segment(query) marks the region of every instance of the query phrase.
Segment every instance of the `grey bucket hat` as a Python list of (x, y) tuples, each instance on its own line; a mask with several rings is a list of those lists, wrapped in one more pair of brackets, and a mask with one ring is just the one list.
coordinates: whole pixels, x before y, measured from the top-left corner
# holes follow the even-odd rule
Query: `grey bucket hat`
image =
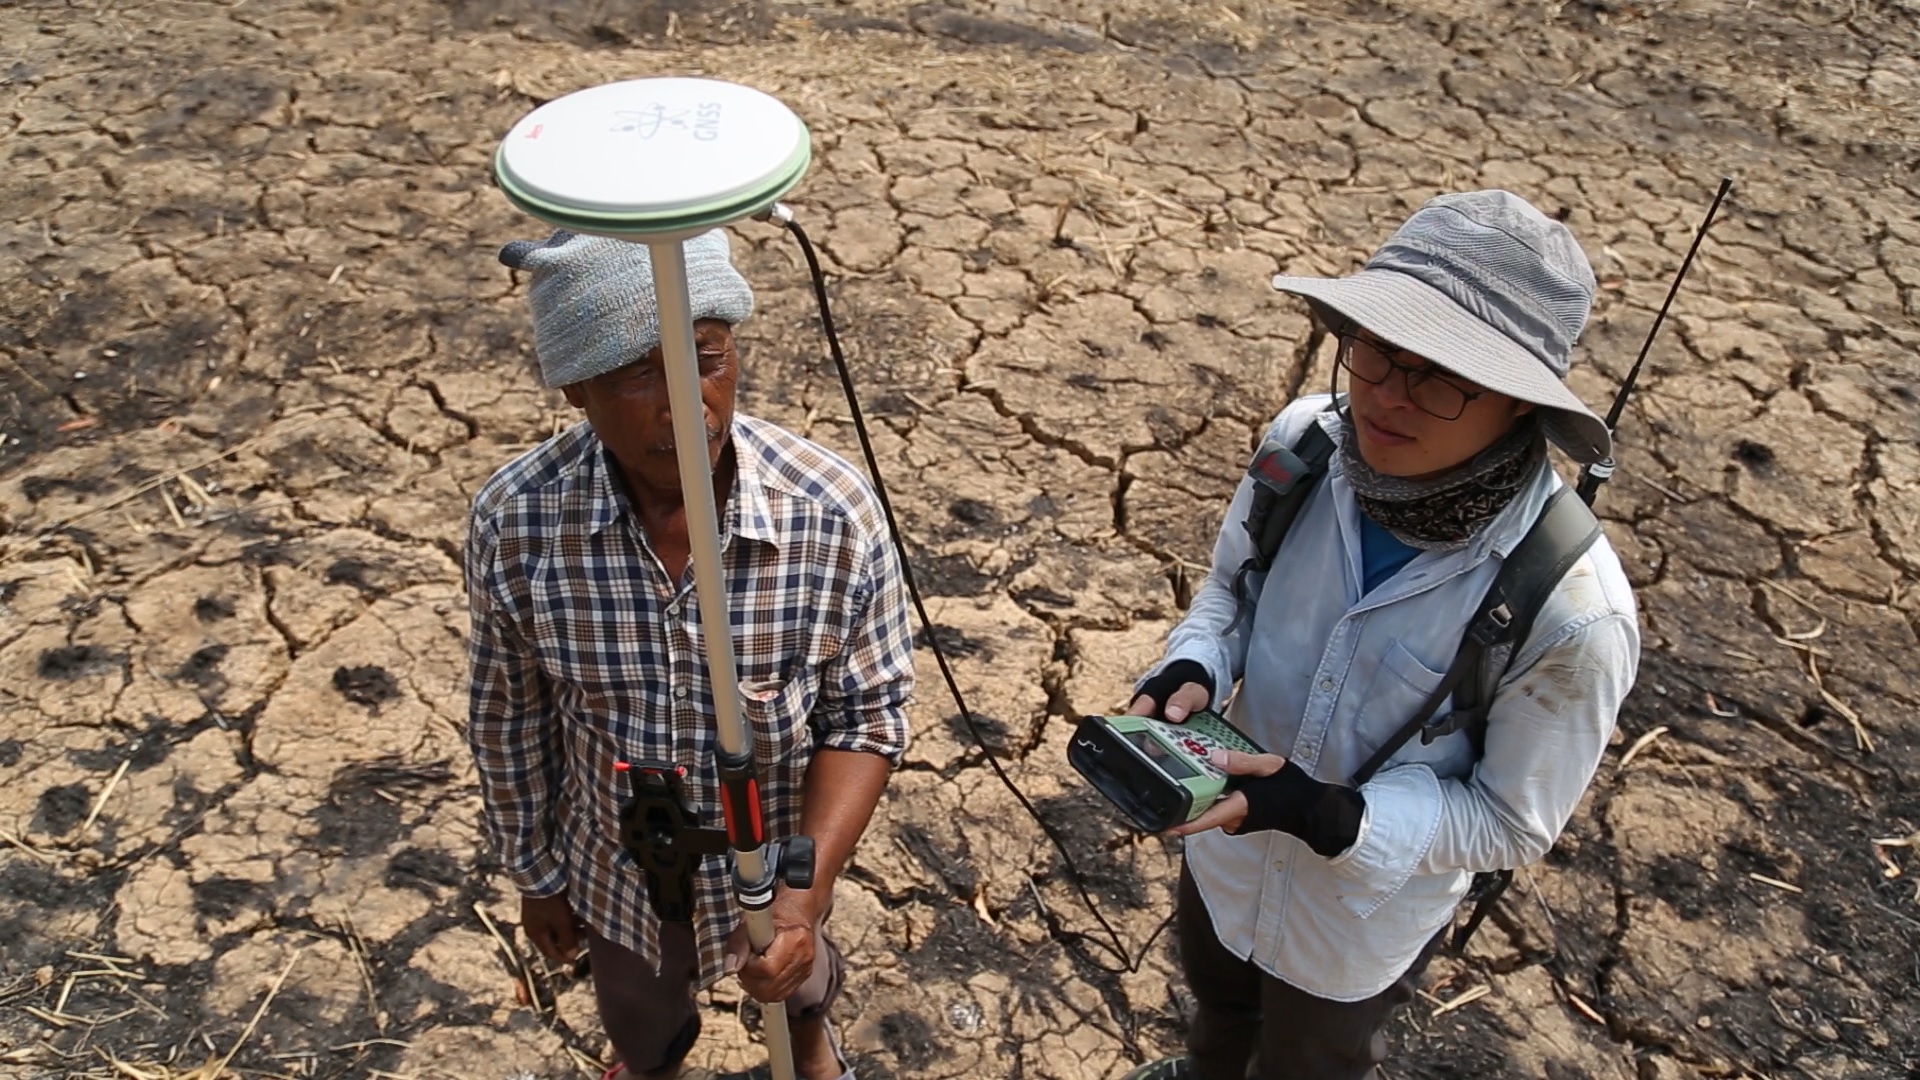
[(1438, 196), (1420, 208), (1353, 274), (1340, 278), (1274, 277), (1273, 288), (1308, 299), (1321, 313), (1352, 321), (1391, 344), (1413, 352), (1488, 389), (1544, 407), (1543, 426), (1548, 438), (1581, 464), (1605, 460), (1612, 442), (1605, 424), (1566, 384), (1572, 349), (1589, 318), (1596, 281), (1587, 257), (1568, 229), (1516, 195), (1498, 189)]

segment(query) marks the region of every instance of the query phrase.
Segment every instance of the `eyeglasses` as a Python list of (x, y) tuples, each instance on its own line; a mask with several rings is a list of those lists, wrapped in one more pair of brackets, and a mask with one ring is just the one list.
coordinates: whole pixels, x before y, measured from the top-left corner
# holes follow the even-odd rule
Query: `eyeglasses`
[(1350, 324), (1335, 331), (1339, 340), (1336, 361), (1355, 378), (1373, 385), (1381, 385), (1396, 371), (1404, 374), (1407, 394), (1411, 403), (1422, 411), (1446, 421), (1458, 420), (1469, 402), (1486, 394), (1487, 390), (1469, 390), (1452, 381), (1442, 370), (1429, 362), (1416, 366), (1401, 362), (1399, 357), (1407, 351), (1361, 336), (1358, 328)]

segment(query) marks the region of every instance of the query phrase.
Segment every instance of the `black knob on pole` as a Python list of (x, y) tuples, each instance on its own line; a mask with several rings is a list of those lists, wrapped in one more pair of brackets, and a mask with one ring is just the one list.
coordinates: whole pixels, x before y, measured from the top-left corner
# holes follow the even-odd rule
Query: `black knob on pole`
[(781, 878), (790, 888), (804, 890), (812, 887), (815, 870), (815, 848), (813, 838), (801, 835), (789, 838), (781, 846), (779, 858)]

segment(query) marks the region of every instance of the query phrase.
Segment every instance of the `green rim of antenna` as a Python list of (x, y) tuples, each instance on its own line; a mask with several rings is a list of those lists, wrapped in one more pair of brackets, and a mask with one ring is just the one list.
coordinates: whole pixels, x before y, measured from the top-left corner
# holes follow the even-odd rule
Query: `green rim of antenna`
[(512, 180), (505, 164), (505, 141), (496, 149), (491, 171), (498, 187), (515, 207), (552, 225), (581, 231), (625, 235), (645, 235), (672, 232), (699, 232), (748, 218), (764, 210), (797, 186), (811, 162), (811, 134), (802, 123), (802, 136), (793, 154), (768, 181), (744, 194), (700, 203), (670, 214), (594, 211), (559, 206), (526, 191)]

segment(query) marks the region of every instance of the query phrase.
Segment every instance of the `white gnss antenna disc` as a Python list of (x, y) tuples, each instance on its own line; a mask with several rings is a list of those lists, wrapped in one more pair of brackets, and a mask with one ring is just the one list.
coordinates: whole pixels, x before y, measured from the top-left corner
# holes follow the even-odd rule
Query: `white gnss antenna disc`
[(502, 191), (517, 208), (555, 226), (582, 233), (632, 238), (683, 238), (763, 212), (797, 184), (811, 162), (810, 133), (800, 118), (776, 98), (745, 86), (708, 78), (662, 77), (623, 81), (575, 91), (535, 108), (509, 131), (494, 156), (493, 173)]

